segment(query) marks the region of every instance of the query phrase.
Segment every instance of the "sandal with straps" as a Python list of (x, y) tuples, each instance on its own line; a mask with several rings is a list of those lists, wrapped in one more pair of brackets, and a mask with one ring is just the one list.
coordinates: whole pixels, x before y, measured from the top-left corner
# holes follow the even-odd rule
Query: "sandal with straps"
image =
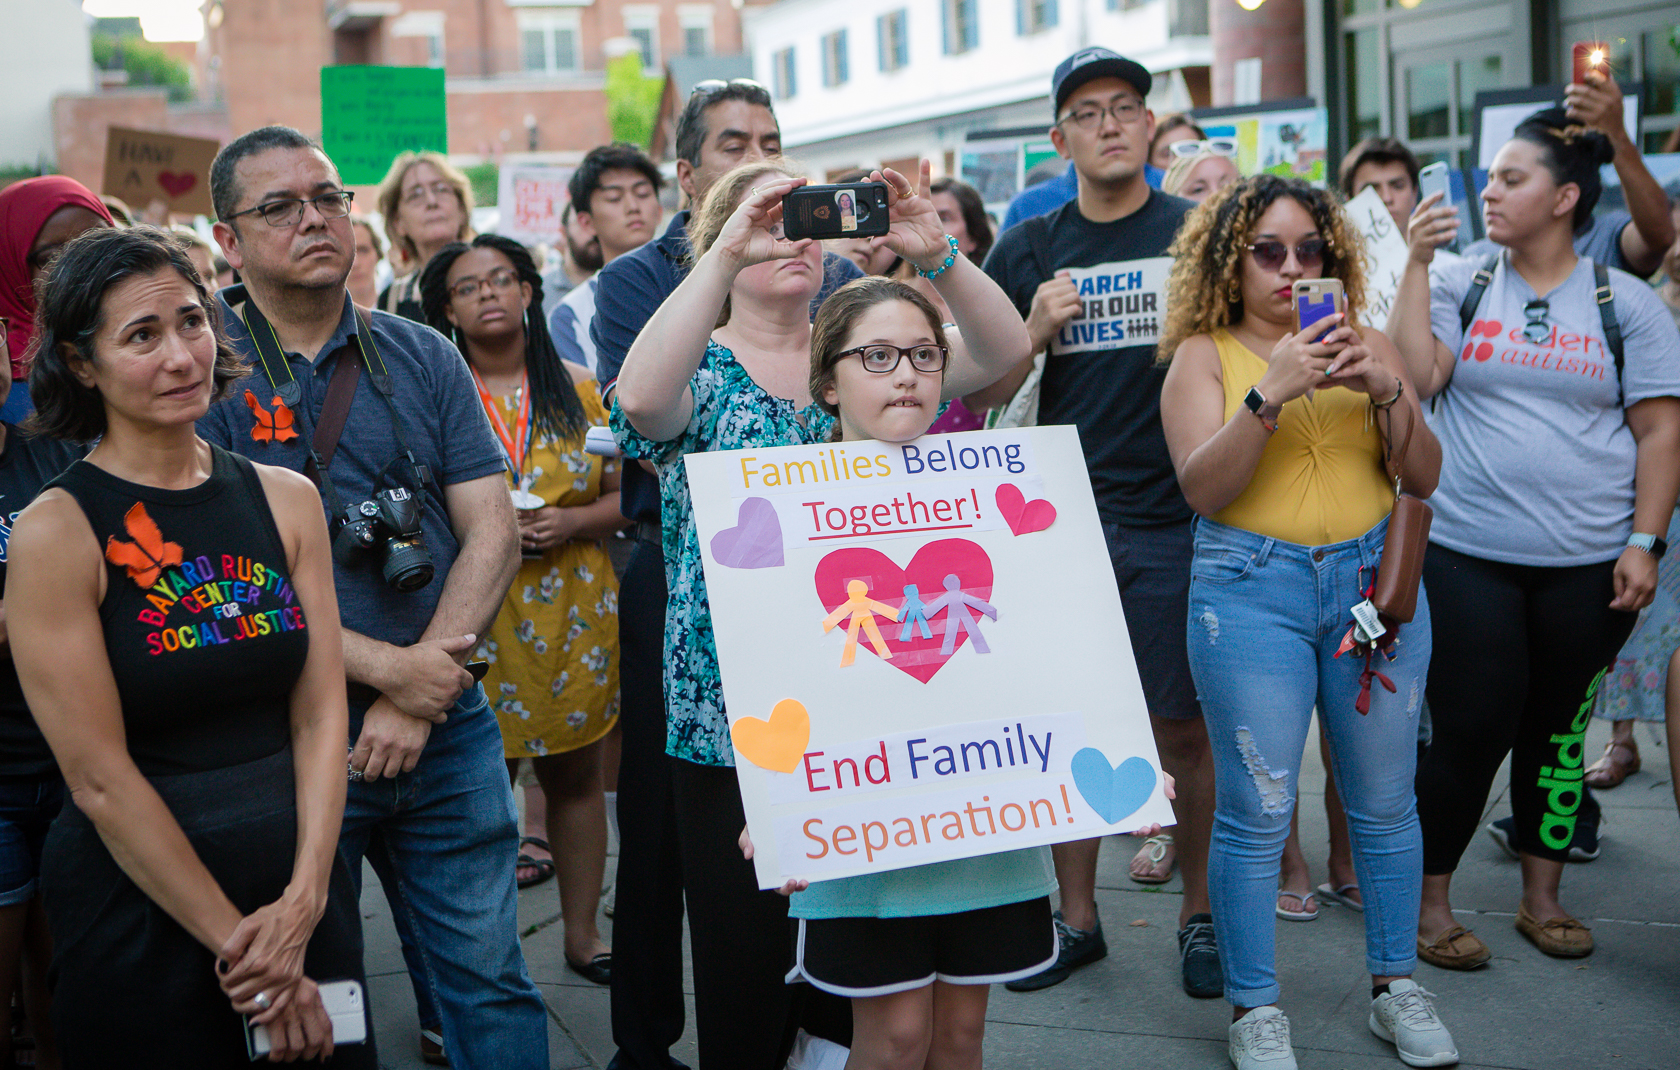
[[(1584, 776), (1585, 783), (1592, 788), (1607, 789), (1618, 786), (1630, 775), (1639, 771), (1641, 767), (1641, 760), (1635, 739), (1631, 736), (1625, 740), (1611, 740), (1606, 744), (1603, 756), (1586, 770)], [(1630, 756), (1623, 760), (1617, 752), (1625, 752)]]
[(1161, 885), (1169, 882), (1173, 876), (1174, 862), (1168, 860), (1163, 870), (1162, 865), (1168, 851), (1174, 847), (1174, 839), (1171, 834), (1163, 833), (1146, 839), (1132, 861), (1133, 866), (1140, 857), (1149, 861), (1149, 868), (1140, 873), (1134, 869), (1129, 869), (1129, 877), (1133, 882), (1145, 885)]

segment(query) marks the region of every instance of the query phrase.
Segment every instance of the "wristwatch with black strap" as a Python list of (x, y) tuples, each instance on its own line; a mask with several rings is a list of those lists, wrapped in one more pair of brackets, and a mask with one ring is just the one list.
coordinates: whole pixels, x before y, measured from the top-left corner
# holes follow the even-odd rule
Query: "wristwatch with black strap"
[(1628, 538), (1626, 545), (1643, 551), (1659, 561), (1664, 555), (1667, 548), (1667, 542), (1661, 537), (1653, 534), (1636, 532)]
[(1244, 403), (1249, 410), (1256, 415), (1268, 431), (1275, 432), (1277, 428), (1277, 423), (1281, 410), (1281, 405), (1268, 402), (1256, 386), (1249, 390), (1244, 399)]

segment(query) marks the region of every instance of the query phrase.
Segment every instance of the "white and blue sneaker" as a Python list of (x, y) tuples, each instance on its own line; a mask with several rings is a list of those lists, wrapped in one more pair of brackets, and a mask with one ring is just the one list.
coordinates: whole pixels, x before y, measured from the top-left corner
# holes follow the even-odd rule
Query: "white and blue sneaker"
[(1290, 1029), (1287, 1017), (1276, 1006), (1262, 1006), (1250, 1011), (1228, 1027), (1229, 1057), (1236, 1070), (1298, 1070), (1290, 1039)]
[(1415, 1067), (1436, 1067), (1456, 1065), (1459, 1061), (1458, 1052), (1450, 1034), (1441, 1021), (1433, 1005), (1433, 995), (1409, 979), (1401, 979), (1389, 983), (1389, 992), (1373, 999), (1368, 1025), (1374, 1035), (1396, 1046), (1398, 1056), (1407, 1065)]

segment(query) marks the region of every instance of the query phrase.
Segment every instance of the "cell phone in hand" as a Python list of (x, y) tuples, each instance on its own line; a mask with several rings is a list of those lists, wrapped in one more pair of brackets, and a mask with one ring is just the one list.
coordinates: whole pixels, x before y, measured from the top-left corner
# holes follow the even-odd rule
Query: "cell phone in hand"
[(1608, 74), (1609, 54), (1609, 44), (1602, 41), (1583, 41), (1575, 43), (1572, 47), (1572, 81), (1577, 84), (1588, 84), (1585, 75), (1589, 72), (1597, 72), (1602, 76)]
[(1420, 203), (1436, 192), (1443, 194), (1438, 206), (1451, 208), (1455, 207), (1451, 189), (1449, 166), (1443, 162), (1435, 162), (1421, 169), (1418, 178)]
[[(364, 1043), (367, 1038), (364, 998), (361, 984), (354, 980), (319, 983), (318, 990), (324, 1008), (330, 1020), (334, 1045)], [(273, 1049), (267, 1026), (253, 1024), (246, 1015), (245, 1026), (248, 1055), (252, 1061), (264, 1060)]]
[(591, 426), (585, 436), (585, 452), (594, 455), (609, 457), (619, 457), (623, 455), (610, 428), (602, 426)]
[(843, 184), (802, 186), (791, 191), (783, 197), (783, 235), (787, 240), (873, 237), (887, 234), (889, 226), (887, 188), (884, 182), (861, 182)]
[(486, 675), (488, 670), (488, 661), (478, 660), (480, 661), (468, 661), (464, 666), (476, 682), (482, 682)]
[[(1346, 299), (1343, 285), (1339, 279), (1330, 278), (1296, 280), (1292, 285), (1292, 298), (1296, 316), (1295, 327), (1298, 333), (1328, 315), (1346, 312)], [(1311, 341), (1318, 341), (1337, 328), (1344, 325), (1346, 321), (1332, 324)]]

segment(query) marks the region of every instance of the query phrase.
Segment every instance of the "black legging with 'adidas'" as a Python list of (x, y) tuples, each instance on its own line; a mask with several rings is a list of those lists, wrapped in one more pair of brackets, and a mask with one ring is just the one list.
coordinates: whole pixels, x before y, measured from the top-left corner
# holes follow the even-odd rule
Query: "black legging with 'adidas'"
[(1433, 652), (1426, 691), (1433, 718), (1433, 738), (1416, 774), (1417, 804), (1424, 840), (1424, 874), (1451, 874), (1474, 835), (1500, 764), (1512, 753), (1512, 804), (1517, 843), (1534, 856), (1564, 861), (1582, 801), (1584, 738), (1598, 684), (1630, 633), (1637, 615), (1611, 609), (1614, 562), (1557, 568), (1503, 564), (1429, 544), (1423, 573), (1433, 621)]

